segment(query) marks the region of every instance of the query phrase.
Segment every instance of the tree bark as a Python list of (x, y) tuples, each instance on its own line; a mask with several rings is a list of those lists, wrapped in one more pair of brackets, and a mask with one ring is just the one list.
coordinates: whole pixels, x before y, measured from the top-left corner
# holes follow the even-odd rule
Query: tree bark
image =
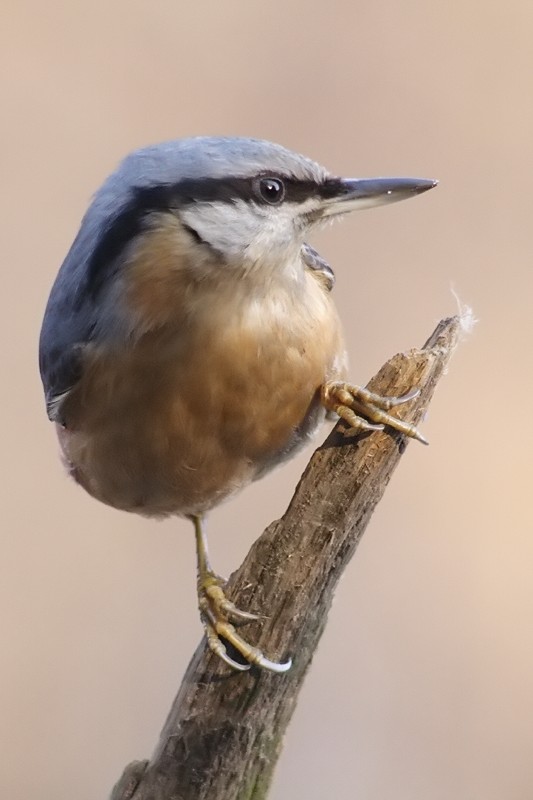
[[(281, 520), (273, 522), (253, 545), (241, 567), (229, 578), (228, 595), (240, 608), (268, 615), (246, 626), (246, 638), (263, 649), (269, 657), (284, 660), (293, 657), (293, 667), (283, 676), (253, 669), (245, 673), (233, 673), (201, 643), (192, 658), (151, 760), (130, 764), (114, 789), (110, 800), (262, 800), (266, 797), (285, 732), (326, 622), (334, 591), (407, 444), (405, 437), (389, 430), (347, 438), (342, 435), (343, 423), (338, 423), (321, 447), (315, 451)], [(457, 343), (462, 323), (457, 316), (441, 321), (422, 349), (395, 355), (370, 382), (369, 389), (383, 395), (400, 395), (418, 386), (419, 397), (396, 410), (400, 416), (418, 424)]]

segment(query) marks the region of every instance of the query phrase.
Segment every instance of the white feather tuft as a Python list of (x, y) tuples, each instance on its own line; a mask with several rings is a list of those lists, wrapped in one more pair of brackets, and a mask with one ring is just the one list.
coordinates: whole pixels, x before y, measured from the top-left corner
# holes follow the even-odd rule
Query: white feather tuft
[(453, 284), (449, 287), (457, 305), (458, 315), (460, 322), (462, 338), (465, 338), (471, 334), (478, 320), (475, 316), (471, 306), (463, 302), (455, 288)]

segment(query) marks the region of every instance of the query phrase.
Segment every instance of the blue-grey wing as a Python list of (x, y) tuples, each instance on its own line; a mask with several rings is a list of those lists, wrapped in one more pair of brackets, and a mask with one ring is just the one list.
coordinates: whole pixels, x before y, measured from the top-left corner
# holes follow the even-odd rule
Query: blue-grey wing
[(94, 324), (89, 308), (75, 309), (54, 286), (46, 310), (41, 331), (39, 346), (39, 366), (45, 395), (47, 414), (52, 421), (62, 421), (61, 406), (70, 391), (78, 382), (82, 374), (84, 351), (91, 340)]
[(39, 362), (48, 415), (53, 421), (61, 421), (60, 411), (62, 402), (81, 377), (86, 348), (98, 334), (99, 310), (105, 285), (109, 284), (125, 246), (140, 231), (138, 204), (130, 186), (120, 181), (118, 174), (113, 174), (97, 192), (82, 221), (80, 229), (60, 269), (50, 294), (40, 335)]
[(39, 366), (44, 389), (48, 417), (54, 421), (61, 421), (61, 408), (62, 402), (81, 377), (83, 366), (84, 351), (92, 340), (97, 322), (97, 311), (95, 300), (87, 290), (87, 275), (93, 238), (91, 229), (90, 220), (85, 219), (79, 232), (57, 276), (49, 297), (41, 330), (39, 346)]

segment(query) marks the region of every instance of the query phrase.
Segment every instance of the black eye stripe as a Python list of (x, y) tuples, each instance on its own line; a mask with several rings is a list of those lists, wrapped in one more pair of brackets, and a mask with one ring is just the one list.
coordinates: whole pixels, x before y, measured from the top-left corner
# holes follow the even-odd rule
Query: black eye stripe
[(180, 207), (199, 202), (233, 202), (237, 200), (252, 201), (268, 203), (257, 192), (257, 182), (264, 178), (281, 181), (285, 189), (284, 201), (289, 202), (302, 202), (311, 197), (317, 196), (323, 198), (338, 196), (342, 190), (342, 185), (339, 179), (333, 178), (320, 182), (309, 180), (300, 180), (295, 177), (266, 172), (251, 178), (231, 177), (219, 178), (186, 179), (165, 188), (172, 198), (174, 207)]

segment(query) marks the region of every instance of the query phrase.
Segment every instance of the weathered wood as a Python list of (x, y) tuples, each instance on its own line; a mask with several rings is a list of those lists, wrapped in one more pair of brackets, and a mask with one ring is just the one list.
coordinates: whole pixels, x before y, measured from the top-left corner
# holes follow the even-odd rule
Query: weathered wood
[[(306, 673), (325, 625), (335, 588), (356, 547), (406, 445), (405, 437), (390, 431), (372, 433), (352, 439), (344, 438), (340, 422), (312, 456), (283, 519), (273, 522), (253, 545), (245, 560), (229, 581), (228, 594), (240, 608), (266, 612), (268, 616), (246, 627), (246, 639), (259, 645), (272, 659), (294, 658), (291, 671), (281, 676), (256, 670), (235, 674), (200, 644), (189, 666), (164, 727), (155, 753), (150, 762), (135, 762), (128, 767), (113, 792), (112, 800), (259, 800), (266, 797), (275, 764)], [(399, 415), (417, 423), (421, 419), (456, 344), (462, 323), (456, 316), (442, 321), (422, 349), (394, 356), (371, 381), (368, 387), (382, 395), (400, 395), (417, 386), (422, 391), (414, 401), (397, 409)]]

